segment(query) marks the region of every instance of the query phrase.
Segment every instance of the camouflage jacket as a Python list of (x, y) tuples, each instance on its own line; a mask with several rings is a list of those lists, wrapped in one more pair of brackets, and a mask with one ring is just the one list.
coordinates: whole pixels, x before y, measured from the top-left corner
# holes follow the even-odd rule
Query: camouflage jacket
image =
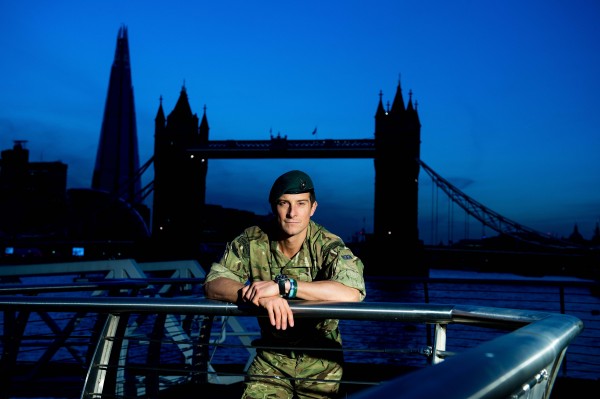
[[(307, 236), (300, 250), (292, 259), (288, 259), (282, 252), (278, 250), (274, 224), (250, 227), (228, 244), (220, 261), (212, 264), (211, 269), (206, 278), (207, 283), (219, 277), (226, 277), (240, 282), (273, 280), (277, 274), (284, 274), (299, 281), (333, 280), (359, 290), (361, 302), (365, 297), (366, 292), (363, 274), (364, 265), (344, 243), (340, 237), (332, 233), (311, 219), (308, 228)], [(338, 327), (338, 319), (317, 320), (307, 319), (296, 320), (295, 326), (284, 331), (278, 331), (271, 327), (267, 319), (259, 317), (263, 338), (269, 338), (290, 343), (307, 336), (308, 330), (312, 330), (314, 336), (315, 330), (320, 332), (319, 336), (328, 336)]]

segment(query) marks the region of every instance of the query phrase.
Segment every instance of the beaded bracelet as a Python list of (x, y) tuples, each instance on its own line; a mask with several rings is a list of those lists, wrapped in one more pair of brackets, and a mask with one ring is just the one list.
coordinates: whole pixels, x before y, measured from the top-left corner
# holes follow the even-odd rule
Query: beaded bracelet
[(290, 288), (287, 298), (292, 299), (296, 297), (297, 287), (297, 283), (295, 279), (291, 278), (289, 280), (290, 284)]

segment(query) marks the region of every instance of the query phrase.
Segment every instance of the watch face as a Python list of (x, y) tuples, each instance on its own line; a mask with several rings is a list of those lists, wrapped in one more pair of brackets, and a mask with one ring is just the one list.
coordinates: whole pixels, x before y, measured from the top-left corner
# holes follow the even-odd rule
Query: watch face
[(274, 281), (278, 284), (279, 288), (279, 292), (281, 296), (285, 296), (286, 292), (285, 291), (285, 284), (288, 279), (288, 277), (284, 274), (280, 274), (275, 277)]

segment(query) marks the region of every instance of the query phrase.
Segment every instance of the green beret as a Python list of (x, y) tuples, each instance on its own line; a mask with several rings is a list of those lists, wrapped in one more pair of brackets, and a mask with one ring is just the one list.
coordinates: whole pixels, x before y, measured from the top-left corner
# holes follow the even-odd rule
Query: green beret
[(285, 194), (296, 194), (314, 191), (314, 186), (310, 177), (304, 172), (297, 170), (292, 170), (278, 177), (275, 181), (271, 189), (269, 196), (269, 203), (272, 204)]

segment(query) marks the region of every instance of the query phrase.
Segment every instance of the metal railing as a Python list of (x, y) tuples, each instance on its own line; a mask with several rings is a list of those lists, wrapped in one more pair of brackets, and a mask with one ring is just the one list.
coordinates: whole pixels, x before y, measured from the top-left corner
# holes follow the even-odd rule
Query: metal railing
[[(372, 320), (430, 324), (435, 326), (435, 340), (429, 352), (432, 366), (411, 372), (395, 380), (385, 381), (374, 387), (361, 390), (350, 397), (354, 398), (374, 398), (383, 397), (422, 398), (443, 395), (448, 398), (509, 398), (527, 394), (527, 398), (548, 398), (569, 343), (583, 330), (583, 323), (577, 318), (567, 315), (500, 308), (422, 304), (301, 302), (291, 305), (296, 317), (320, 317), (362, 321)], [(182, 381), (207, 382), (209, 372), (207, 352), (210, 342), (206, 334), (199, 333), (196, 342), (177, 342), (176, 338), (165, 336), (162, 328), (140, 335), (131, 322), (141, 315), (158, 315), (167, 326), (168, 315), (201, 315), (206, 321), (218, 316), (257, 316), (235, 305), (196, 297), (165, 298), (157, 297), (6, 297), (0, 297), (0, 308), (6, 312), (65, 312), (106, 315), (104, 326), (97, 337), (94, 353), (90, 361), (80, 398), (129, 397), (158, 397), (161, 377), (179, 375)], [(133, 349), (130, 341), (135, 338), (139, 342), (146, 341), (147, 359), (157, 356), (166, 343), (187, 346), (193, 360), (169, 367), (156, 363), (151, 370), (138, 370), (137, 374), (156, 381), (155, 385), (144, 383), (145, 390), (127, 388), (131, 372), (127, 352)], [(461, 353), (448, 356), (446, 349), (446, 326), (454, 323), (475, 325), (510, 331), (504, 335)], [(186, 318), (181, 316), (180, 330), (184, 331), (183, 322)]]
[[(234, 305), (205, 299), (200, 291), (205, 271), (194, 261), (140, 263), (130, 260), (117, 260), (59, 264), (4, 266), (0, 272), (0, 315), (1, 319), (0, 398), (39, 397), (32, 394), (58, 387), (61, 398), (157, 397), (170, 389), (187, 385), (219, 388), (241, 383), (255, 352), (252, 342), (258, 335), (255, 314)], [(385, 281), (395, 292), (392, 301), (353, 303), (320, 303), (294, 301), (292, 307), (298, 317), (339, 318), (344, 338), (344, 356), (359, 367), (360, 373), (345, 372), (341, 384), (347, 398), (387, 397), (419, 398), (442, 394), (452, 398), (473, 397), (548, 398), (559, 372), (584, 370), (589, 379), (597, 374), (598, 326), (596, 282), (553, 282), (408, 278)], [(240, 396), (221, 394), (221, 398)], [(569, 361), (564, 354), (569, 346)], [(524, 296), (528, 302), (517, 301)]]

